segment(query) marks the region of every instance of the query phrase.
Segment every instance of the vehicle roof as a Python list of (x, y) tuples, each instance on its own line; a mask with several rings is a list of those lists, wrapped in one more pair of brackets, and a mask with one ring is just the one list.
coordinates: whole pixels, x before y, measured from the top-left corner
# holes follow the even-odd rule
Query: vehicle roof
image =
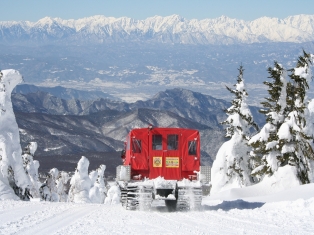
[[(199, 132), (198, 130), (194, 129), (185, 128), (171, 127), (152, 127), (151, 131), (152, 130), (164, 131), (168, 130), (176, 132), (180, 131), (184, 131)], [(151, 127), (147, 127), (145, 128), (135, 128), (130, 131), (130, 132), (135, 131), (143, 131), (151, 129), (149, 128)]]

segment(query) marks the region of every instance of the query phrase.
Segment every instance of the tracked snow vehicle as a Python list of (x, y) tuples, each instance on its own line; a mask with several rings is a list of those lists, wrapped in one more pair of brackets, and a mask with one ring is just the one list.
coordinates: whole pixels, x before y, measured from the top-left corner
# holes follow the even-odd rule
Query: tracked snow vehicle
[(117, 166), (116, 179), (119, 184), (121, 192), (121, 203), (127, 209), (141, 209), (150, 208), (153, 200), (164, 200), (169, 211), (180, 210), (198, 209), (201, 204), (204, 184), (210, 181), (210, 166), (200, 166), (200, 136), (198, 130), (178, 128), (154, 128), (151, 126), (147, 128), (134, 129), (129, 132), (125, 145), (125, 149), (122, 154), (123, 165)]

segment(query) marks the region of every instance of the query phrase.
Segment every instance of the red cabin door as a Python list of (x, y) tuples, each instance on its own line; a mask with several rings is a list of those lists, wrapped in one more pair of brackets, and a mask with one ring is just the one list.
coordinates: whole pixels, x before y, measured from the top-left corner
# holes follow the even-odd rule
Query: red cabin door
[(153, 179), (159, 176), (163, 177), (169, 180), (181, 180), (181, 162), (180, 139), (180, 133), (164, 129), (160, 129), (156, 130), (153, 129), (150, 133), (149, 137), (150, 161), (150, 173), (149, 178)]
[(182, 150), (181, 141), (181, 136), (179, 132), (175, 132), (167, 130), (166, 130), (164, 134), (165, 140), (164, 159), (165, 163), (164, 168), (164, 175), (165, 179), (181, 180), (181, 160), (182, 159), (181, 155), (181, 148)]

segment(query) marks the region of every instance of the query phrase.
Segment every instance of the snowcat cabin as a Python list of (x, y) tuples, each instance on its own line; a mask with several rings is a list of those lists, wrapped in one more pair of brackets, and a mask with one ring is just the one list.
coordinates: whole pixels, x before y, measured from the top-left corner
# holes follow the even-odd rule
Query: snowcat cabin
[(127, 137), (125, 153), (125, 158), (124, 165), (131, 165), (131, 179), (135, 180), (139, 180), (145, 177), (151, 179), (161, 176), (168, 180), (180, 180), (184, 178), (192, 180), (196, 179), (196, 175), (195, 171), (200, 171), (200, 138), (198, 130), (178, 128), (143, 128), (131, 130)]

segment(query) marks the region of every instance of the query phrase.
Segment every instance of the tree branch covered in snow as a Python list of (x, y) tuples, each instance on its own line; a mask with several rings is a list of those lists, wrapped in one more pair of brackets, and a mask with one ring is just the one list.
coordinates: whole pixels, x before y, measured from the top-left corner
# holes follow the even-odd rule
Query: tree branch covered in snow
[(218, 152), (212, 168), (212, 187), (211, 192), (213, 193), (230, 188), (238, 188), (247, 186), (252, 184), (251, 170), (249, 164), (249, 156), (250, 148), (248, 145), (248, 141), (250, 138), (250, 130), (253, 126), (257, 130), (258, 128), (254, 121), (251, 113), (246, 102), (248, 94), (247, 94), (243, 77), (244, 68), (240, 66), (236, 85), (234, 85), (236, 89), (226, 88), (236, 96), (232, 101), (232, 106), (226, 110), (228, 117), (222, 124), (226, 124), (226, 137), (232, 138), (224, 143), (221, 147)]
[(263, 83), (269, 87), (268, 91), (269, 95), (264, 102), (260, 103), (266, 108), (260, 111), (266, 115), (266, 123), (259, 133), (252, 137), (249, 143), (253, 148), (251, 155), (255, 165), (252, 175), (257, 176), (260, 180), (264, 177), (273, 175), (279, 168), (287, 165), (294, 166), (298, 178), (302, 184), (314, 182), (313, 162), (314, 158), (313, 145), (313, 118), (310, 109), (306, 107), (310, 104), (307, 100), (306, 95), (311, 78), (311, 72), (310, 65), (312, 64), (313, 56), (303, 51), (303, 55), (299, 57), (296, 67), (289, 70), (290, 81), (288, 83), (286, 72), (282, 66), (275, 61), (274, 68), (269, 68), (268, 71), (273, 81)]
[(279, 142), (279, 149), (283, 155), (279, 159), (282, 167), (283, 166), (288, 164), (296, 167), (297, 171), (297, 176), (302, 184), (313, 182), (313, 170), (311, 166), (314, 159), (314, 153), (311, 144), (313, 140), (313, 136), (307, 134), (306, 128), (307, 124), (311, 120), (306, 120), (307, 102), (306, 94), (309, 87), (309, 83), (312, 78), (310, 66), (312, 63), (312, 55), (308, 54), (303, 50), (303, 56), (299, 57), (296, 67), (290, 70), (291, 74), (289, 75), (291, 82), (287, 89), (287, 111), (289, 112), (278, 132)]
[(266, 123), (261, 130), (261, 131), (251, 138), (249, 144), (254, 149), (251, 152), (251, 162), (253, 170), (251, 174), (260, 180), (266, 175), (272, 175), (278, 168), (279, 162), (278, 158), (282, 155), (278, 148), (278, 139), (277, 133), (284, 120), (286, 113), (286, 102), (287, 72), (280, 64), (275, 61), (273, 68), (269, 67), (268, 69), (269, 77), (273, 81), (265, 81), (264, 83), (268, 88), (269, 96), (265, 98), (265, 101), (261, 102), (264, 108), (259, 111), (266, 115)]

